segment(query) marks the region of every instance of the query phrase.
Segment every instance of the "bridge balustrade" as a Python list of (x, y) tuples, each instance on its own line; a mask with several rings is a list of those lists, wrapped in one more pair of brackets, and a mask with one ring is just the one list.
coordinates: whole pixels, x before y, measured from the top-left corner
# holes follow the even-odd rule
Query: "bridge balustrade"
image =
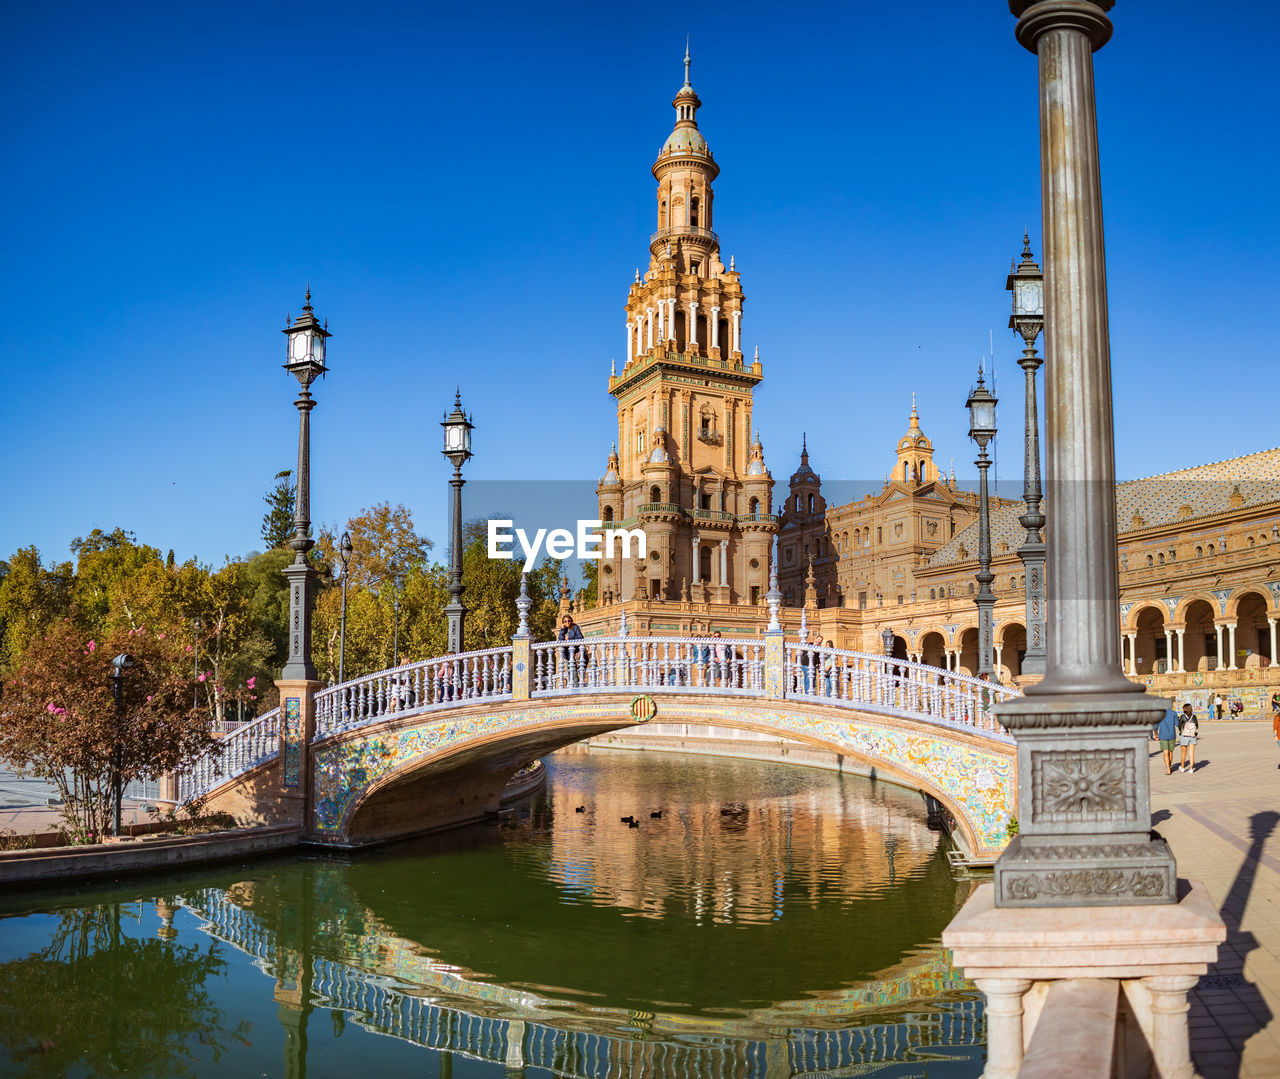
[(316, 694), (315, 738), (321, 738), (401, 713), (465, 704), (481, 700), (508, 700), (511, 694), (511, 646), (475, 651), (410, 663), (325, 689)]
[(240, 727), (215, 743), (178, 775), (178, 802), (185, 804), (221, 783), (234, 778), (277, 756), (280, 748), (280, 710), (277, 708)]
[(765, 641), (757, 639), (619, 637), (584, 641), (543, 643), (532, 646), (531, 696), (547, 696), (567, 693), (645, 690), (760, 695), (764, 688)]
[(787, 697), (861, 709), (869, 708), (980, 730), (1013, 740), (991, 711), (993, 705), (1020, 695), (1019, 690), (918, 663), (885, 656), (789, 642), (785, 647), (784, 681)]

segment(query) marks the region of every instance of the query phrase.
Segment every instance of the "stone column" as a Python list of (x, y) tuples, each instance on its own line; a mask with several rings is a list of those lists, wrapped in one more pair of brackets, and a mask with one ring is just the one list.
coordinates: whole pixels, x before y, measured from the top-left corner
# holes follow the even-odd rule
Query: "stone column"
[(676, 298), (670, 298), (666, 301), (668, 305), (668, 314), (666, 328), (668, 338), (674, 340), (675, 336), (675, 312)]
[(1237, 670), (1237, 651), (1236, 636), (1237, 622), (1232, 622), (1227, 624), (1229, 644), (1228, 649), (1228, 661), (1227, 669), (1232, 670)]
[(1176, 867), (1166, 842), (1151, 837), (1146, 739), (1165, 706), (1127, 678), (1119, 661), (1121, 650), (1112, 393), (1100, 170), (1092, 53), (1110, 40), (1112, 0), (1010, 0), (1018, 41), (1038, 57), (1044, 260), (1045, 351), (1047, 522), (1046, 600), (1049, 617), (1045, 677), (1021, 697), (997, 706), (996, 713), (1017, 740), (1019, 831), (994, 867), (996, 907), (1113, 906), (1176, 903)]
[(657, 303), (656, 320), (657, 331), (656, 336), (659, 343), (664, 344), (666, 340), (666, 336), (664, 332), (664, 323), (665, 301), (658, 298), (655, 302)]
[(1137, 675), (1136, 650), (1136, 633), (1127, 633), (1129, 666), (1128, 671), (1130, 675)]
[(1000, 668), (1002, 664), (1002, 652), (1003, 646), (998, 644), (994, 646), (995, 659), (993, 676), (998, 680)]
[(1012, 978), (975, 978), (975, 984), (986, 997), (987, 1044), (988, 1058), (982, 1079), (1016, 1079), (1022, 1063), (1024, 1047), (1023, 1020), (1023, 996), (1031, 987), (1032, 981)]
[(1190, 1054), (1187, 1015), (1189, 1008), (1186, 994), (1200, 979), (1195, 975), (1161, 975), (1142, 978), (1140, 984), (1150, 992), (1152, 1017), (1151, 1048), (1155, 1063), (1155, 1073), (1163, 1079), (1193, 1079), (1195, 1073)]
[(719, 340), (718, 319), (720, 308), (719, 306), (711, 306), (710, 348), (718, 348), (720, 344)]
[(627, 326), (627, 363), (630, 364), (634, 356), (634, 338), (630, 321), (628, 319)]
[(646, 308), (646, 346), (647, 350), (651, 350), (654, 346), (654, 308), (651, 306)]
[(1173, 631), (1166, 627), (1165, 631), (1166, 647), (1166, 670), (1171, 671), (1175, 670), (1173, 643)]
[(1221, 670), (1225, 667), (1223, 640), (1223, 625), (1220, 623), (1215, 623), (1217, 658), (1217, 669)]
[(729, 543), (728, 539), (722, 539), (719, 544), (720, 554), (720, 586), (728, 587), (728, 553)]
[(1277, 645), (1277, 632), (1276, 628), (1277, 622), (1276, 618), (1269, 617), (1268, 621), (1270, 641), (1270, 665), (1275, 666), (1277, 657), (1276, 653)]
[(700, 547), (701, 539), (699, 535), (695, 534), (691, 537), (692, 559), (692, 564), (690, 576), (690, 581), (696, 584), (701, 581), (700, 570)]
[(1177, 636), (1177, 660), (1179, 672), (1185, 673), (1185, 642), (1184, 640), (1185, 628), (1179, 628), (1176, 630)]
[(732, 314), (732, 332), (731, 351), (741, 353), (741, 311), (734, 311)]
[(688, 339), (691, 352), (696, 350), (698, 345), (696, 320), (698, 304), (695, 300), (688, 303), (689, 313)]

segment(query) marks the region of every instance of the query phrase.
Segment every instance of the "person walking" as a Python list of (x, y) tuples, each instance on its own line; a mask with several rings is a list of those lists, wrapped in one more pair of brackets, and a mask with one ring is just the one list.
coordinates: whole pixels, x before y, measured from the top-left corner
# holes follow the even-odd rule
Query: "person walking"
[[(1181, 772), (1195, 772), (1195, 747), (1198, 741), (1198, 722), (1193, 711), (1192, 706), (1189, 702), (1183, 704), (1183, 710), (1180, 718), (1179, 739), (1181, 750)], [(1188, 750), (1190, 754), (1190, 765), (1188, 768)]]
[(1159, 741), (1160, 749), (1162, 753), (1167, 775), (1171, 774), (1173, 769), (1173, 752), (1178, 740), (1179, 728), (1178, 717), (1173, 708), (1168, 708), (1155, 727), (1156, 735)]
[(1272, 695), (1273, 734), (1278, 746), (1280, 746), (1280, 692)]

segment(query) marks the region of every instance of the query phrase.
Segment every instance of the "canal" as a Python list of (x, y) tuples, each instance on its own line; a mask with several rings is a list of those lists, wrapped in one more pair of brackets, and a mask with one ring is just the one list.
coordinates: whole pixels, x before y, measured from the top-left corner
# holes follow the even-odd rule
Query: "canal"
[(980, 1075), (984, 1056), (980, 995), (948, 968), (938, 938), (971, 887), (952, 878), (941, 834), (927, 829), (921, 796), (883, 782), (783, 764), (574, 747), (547, 758), (547, 786), (496, 823), (344, 857), (304, 855), (56, 893), (0, 896), (0, 1075), (26, 1076), (453, 1077), (625, 1079), (787, 1079), (804, 1076), (967, 1077)]

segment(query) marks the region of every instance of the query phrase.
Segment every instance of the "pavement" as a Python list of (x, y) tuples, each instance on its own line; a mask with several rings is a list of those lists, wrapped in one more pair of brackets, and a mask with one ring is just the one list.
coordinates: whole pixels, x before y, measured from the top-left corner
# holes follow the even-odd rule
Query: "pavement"
[(1280, 749), (1274, 740), (1270, 721), (1201, 721), (1195, 772), (1165, 774), (1161, 755), (1153, 742), (1150, 769), (1153, 827), (1169, 841), (1176, 858), (1179, 877), (1202, 881), (1218, 906), (1229, 931), (1218, 960), (1190, 995), (1191, 1048), (1197, 1068), (1204, 1079), (1274, 1079), (1280, 1075), (1280, 810)]
[[(49, 799), (59, 797), (54, 785), (43, 780), (22, 776), (14, 771), (0, 769), (0, 836), (10, 833), (24, 835), (58, 830), (62, 821), (61, 806), (49, 804)], [(143, 803), (129, 798), (122, 801), (122, 824), (147, 823), (151, 818), (141, 807)]]

